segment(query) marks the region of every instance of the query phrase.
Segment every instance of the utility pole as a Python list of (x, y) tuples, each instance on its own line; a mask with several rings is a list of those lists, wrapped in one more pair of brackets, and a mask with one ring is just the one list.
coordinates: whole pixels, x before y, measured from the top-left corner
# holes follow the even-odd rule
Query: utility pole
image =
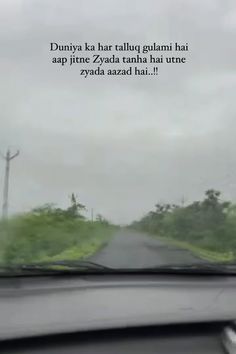
[(3, 194), (3, 198), (2, 215), (3, 219), (7, 219), (8, 215), (8, 203), (9, 185), (10, 166), (10, 161), (19, 155), (19, 150), (14, 154), (11, 157), (10, 149), (8, 149), (6, 155), (2, 155), (3, 159), (6, 161), (5, 170), (4, 185)]
[(182, 207), (184, 207), (186, 200), (184, 195), (181, 199), (181, 203)]
[(92, 207), (91, 209), (91, 219), (92, 223), (94, 219), (94, 211)]

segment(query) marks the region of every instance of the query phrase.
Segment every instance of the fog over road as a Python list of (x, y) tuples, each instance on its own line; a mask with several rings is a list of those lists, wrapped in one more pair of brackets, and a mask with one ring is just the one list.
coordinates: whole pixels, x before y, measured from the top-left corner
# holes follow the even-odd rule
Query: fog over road
[(107, 266), (117, 268), (136, 268), (153, 267), (161, 265), (180, 264), (190, 264), (202, 261), (190, 252), (191, 251), (181, 249), (173, 245), (166, 244), (161, 240), (155, 239), (146, 234), (127, 229), (121, 229), (115, 233), (111, 240), (103, 249), (93, 256), (89, 258), (89, 260)]

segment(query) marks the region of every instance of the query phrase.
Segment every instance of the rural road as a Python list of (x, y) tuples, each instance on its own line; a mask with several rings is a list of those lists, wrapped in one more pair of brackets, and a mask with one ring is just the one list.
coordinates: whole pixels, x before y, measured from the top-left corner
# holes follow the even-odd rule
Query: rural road
[(151, 267), (174, 264), (188, 264), (201, 262), (201, 260), (192, 254), (190, 251), (181, 249), (172, 245), (165, 244), (163, 241), (154, 239), (146, 234), (126, 229), (121, 229), (115, 233), (110, 242), (101, 250), (90, 258), (89, 260), (109, 267), (120, 268), (138, 268)]

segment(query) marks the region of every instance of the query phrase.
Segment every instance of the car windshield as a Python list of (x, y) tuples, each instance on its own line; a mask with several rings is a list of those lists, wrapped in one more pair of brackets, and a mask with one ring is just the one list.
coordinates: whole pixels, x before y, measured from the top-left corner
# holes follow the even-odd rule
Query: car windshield
[(0, 128), (0, 275), (62, 272), (66, 273), (90, 271), (96, 272), (135, 271), (208, 271), (234, 272), (236, 265), (236, 146), (235, 142), (236, 120), (236, 80), (235, 67), (236, 1), (151, 0), (130, 2), (122, 0), (79, 1), (47, 0), (1, 0), (0, 5), (0, 105), (1, 109)]

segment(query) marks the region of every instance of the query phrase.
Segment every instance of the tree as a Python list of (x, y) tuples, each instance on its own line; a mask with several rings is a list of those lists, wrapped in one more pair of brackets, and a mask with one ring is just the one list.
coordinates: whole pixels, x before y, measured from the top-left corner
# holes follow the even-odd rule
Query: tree
[(96, 221), (100, 222), (100, 223), (108, 225), (109, 223), (101, 214), (97, 214), (96, 217)]
[(81, 213), (80, 215), (80, 211), (85, 210), (86, 210), (86, 207), (82, 204), (78, 202), (78, 198), (73, 192), (70, 197), (71, 205), (71, 206), (67, 208), (66, 212), (68, 215), (69, 216), (75, 218), (84, 218), (84, 217)]
[(155, 210), (148, 213), (140, 220), (136, 222), (134, 226), (148, 232), (159, 235), (173, 238), (193, 244), (210, 250), (217, 251), (236, 249), (236, 209), (230, 202), (221, 200), (221, 193), (215, 189), (210, 189), (205, 192), (205, 195), (202, 201), (195, 201), (186, 206), (179, 206), (168, 204), (157, 204)]
[(205, 192), (205, 198), (203, 202), (206, 206), (215, 207), (219, 204), (219, 198), (221, 194), (220, 192), (213, 189), (210, 189)]

